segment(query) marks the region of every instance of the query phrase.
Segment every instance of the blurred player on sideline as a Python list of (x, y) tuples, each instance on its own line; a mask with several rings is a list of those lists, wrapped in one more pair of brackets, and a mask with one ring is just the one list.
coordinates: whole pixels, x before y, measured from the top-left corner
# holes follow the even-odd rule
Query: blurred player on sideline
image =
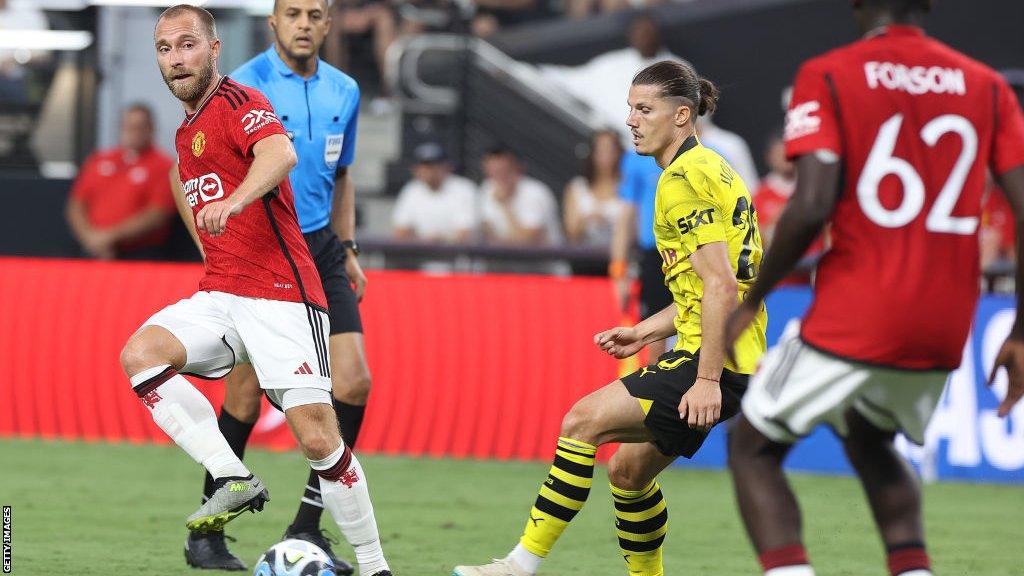
[(190, 530), (222, 530), (225, 524), (246, 510), (260, 510), (269, 497), (261, 481), (249, 472), (218, 429), (214, 408), (181, 374), (223, 378), (237, 363), (251, 361), (269, 398), (282, 409), (312, 468), (318, 472), (321, 497), (348, 541), (355, 547), (363, 575), (391, 575), (383, 554), (364, 473), (357, 459), (342, 441), (331, 399), (330, 361), (326, 339), (329, 323), (326, 300), (314, 262), (299, 230), (288, 175), (297, 158), (284, 128), (264, 95), (218, 74), (216, 62), (220, 49), (213, 17), (200, 7), (178, 5), (167, 9), (158, 19), (154, 35), (158, 64), (169, 89), (184, 105), (186, 116), (175, 137), (181, 186), (193, 213), (207, 271), (196, 294), (156, 313), (127, 341), (120, 360), (139, 398), (151, 411), (154, 422), (214, 477), (214, 492), (185, 523)]
[[(987, 169), (991, 168), (1003, 185), (1019, 223), (1024, 217), (1024, 119), (1013, 93), (995, 71), (926, 36), (918, 25), (930, 3), (926, 0), (861, 0), (852, 4), (863, 39), (806, 62), (797, 75), (785, 133), (787, 153), (798, 164), (797, 188), (781, 217), (758, 280), (727, 325), (727, 342), (734, 342), (759, 310), (768, 291), (787, 275), (830, 219), (834, 243), (818, 267), (814, 301), (797, 336), (782, 341), (766, 358), (743, 401), (743, 415), (730, 436), (730, 462), (741, 514), (766, 576), (813, 576), (803, 543), (799, 507), (782, 471), (782, 462), (794, 443), (820, 423), (829, 423), (843, 439), (845, 450), (863, 485), (888, 556), (888, 569), (893, 576), (931, 576), (925, 543), (919, 486), (909, 466), (893, 448), (897, 430), (920, 444), (949, 373), (959, 365), (979, 292), (978, 231)], [(1009, 368), (1009, 391), (998, 411), (1004, 416), (1024, 392), (1024, 310), (1018, 290), (1017, 320), (995, 363)], [(1024, 262), (1018, 252), (1017, 287), (1024, 288)]]
[(630, 112), (627, 120), (637, 153), (653, 156), (663, 169), (655, 201), (654, 234), (663, 258), (663, 273), (675, 302), (635, 326), (615, 328), (595, 335), (595, 344), (616, 358), (628, 358), (650, 343), (678, 334), (677, 346), (657, 361), (580, 399), (564, 418), (552, 468), (532, 508), (519, 544), (504, 558), (482, 566), (457, 566), (453, 576), (533, 576), (569, 523), (582, 508), (590, 491), (597, 447), (610, 442), (623, 442), (609, 463), (608, 475), (614, 500), (617, 534), (628, 573), (640, 576), (664, 576), (662, 547), (667, 531), (668, 512), (656, 476), (679, 456), (693, 457), (715, 424), (736, 414), (748, 380), (765, 348), (766, 312), (760, 306), (753, 324), (741, 337), (735, 361), (724, 358), (723, 337), (726, 317), (756, 279), (761, 253), (756, 217), (746, 185), (721, 156), (700, 144), (693, 126), (698, 116), (714, 110), (719, 91), (688, 64), (663, 60), (642, 70), (633, 78), (628, 97)]
[[(319, 50), (331, 26), (326, 0), (277, 0), (267, 22), (275, 36), (275, 44), (230, 74), (232, 80), (265, 93), (292, 141), (299, 162), (290, 175), (298, 221), (322, 282), (330, 317), (329, 349), (334, 406), (345, 444), (354, 449), (363, 419), (370, 383), (358, 306), (367, 285), (366, 279), (357, 259), (358, 247), (354, 240), (354, 188), (348, 168), (354, 159), (360, 90), (352, 78), (318, 58)], [(260, 382), (252, 365), (241, 364), (225, 379), (226, 395), (217, 424), (235, 453), (242, 459), (247, 441), (260, 412)], [(306, 540), (322, 548), (335, 560), (336, 570), (343, 575), (352, 574), (352, 566), (337, 557), (319, 527), (323, 508), (316, 470), (311, 470), (295, 518), (283, 537)], [(245, 564), (228, 550), (221, 531), (191, 532), (185, 547), (186, 561), (194, 567), (245, 570)], [(204, 485), (204, 498), (210, 497), (215, 483), (208, 473)]]

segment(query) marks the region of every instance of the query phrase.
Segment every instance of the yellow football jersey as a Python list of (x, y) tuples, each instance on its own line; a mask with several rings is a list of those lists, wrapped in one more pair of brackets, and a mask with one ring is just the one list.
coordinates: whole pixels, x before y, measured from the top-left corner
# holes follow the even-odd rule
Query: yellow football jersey
[[(694, 353), (702, 346), (701, 301), (703, 297), (703, 282), (690, 263), (689, 257), (699, 246), (714, 242), (727, 242), (730, 260), (739, 285), (739, 299), (743, 300), (756, 279), (762, 257), (762, 244), (755, 210), (746, 185), (724, 159), (693, 136), (685, 141), (676, 157), (660, 176), (656, 191), (654, 230), (657, 247), (662, 257), (665, 282), (672, 294), (678, 312), (674, 322), (679, 337), (675, 349)], [(763, 304), (754, 322), (736, 343), (736, 365), (726, 358), (725, 368), (738, 373), (752, 374), (760, 357), (766, 349), (766, 311)]]

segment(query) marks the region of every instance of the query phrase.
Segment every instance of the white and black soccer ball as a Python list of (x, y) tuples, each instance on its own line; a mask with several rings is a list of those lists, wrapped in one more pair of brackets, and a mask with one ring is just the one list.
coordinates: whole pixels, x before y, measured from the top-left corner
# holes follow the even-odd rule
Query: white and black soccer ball
[(322, 549), (311, 543), (296, 539), (288, 539), (274, 545), (269, 549), (258, 559), (254, 572), (254, 576), (336, 576), (333, 563), (330, 558)]

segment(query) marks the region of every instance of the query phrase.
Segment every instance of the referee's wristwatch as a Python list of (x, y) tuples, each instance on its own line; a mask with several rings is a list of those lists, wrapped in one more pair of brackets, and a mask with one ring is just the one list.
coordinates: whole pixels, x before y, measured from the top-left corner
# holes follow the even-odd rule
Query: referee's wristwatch
[(344, 240), (340, 243), (345, 249), (350, 250), (355, 256), (359, 256), (360, 252), (358, 243), (355, 240), (350, 239)]

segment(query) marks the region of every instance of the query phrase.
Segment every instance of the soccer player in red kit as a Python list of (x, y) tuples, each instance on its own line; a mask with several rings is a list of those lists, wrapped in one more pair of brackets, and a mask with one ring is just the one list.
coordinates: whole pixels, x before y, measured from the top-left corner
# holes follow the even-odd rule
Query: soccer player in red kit
[[(1024, 118), (1012, 91), (995, 71), (928, 37), (917, 25), (931, 4), (926, 0), (862, 0), (852, 3), (864, 39), (805, 62), (797, 75), (785, 133), (787, 153), (798, 165), (797, 187), (777, 226), (755, 286), (728, 321), (726, 342), (735, 341), (771, 288), (787, 275), (828, 221), (832, 223), (832, 245), (818, 267), (814, 300), (797, 337), (785, 339), (765, 357), (743, 400), (742, 415), (731, 434), (729, 459), (741, 514), (766, 576), (813, 576), (802, 541), (800, 512), (781, 465), (793, 444), (820, 423), (830, 424), (843, 439), (845, 451), (861, 480), (887, 553), (889, 572), (895, 576), (931, 576), (930, 561), (925, 549), (920, 490), (913, 473), (892, 446), (897, 430), (919, 444), (944, 387), (947, 374), (959, 365), (979, 292), (978, 233), (987, 169), (1000, 181), (1019, 223), (1024, 219)], [(1009, 370), (1009, 391), (998, 411), (1004, 416), (1024, 392), (1024, 312), (1018, 292), (1017, 320), (995, 363)], [(1018, 286), (1024, 286), (1024, 265), (1018, 252)]]
[(264, 95), (218, 74), (216, 63), (220, 48), (212, 15), (200, 8), (180, 4), (166, 10), (157, 21), (154, 37), (160, 71), (172, 93), (184, 104), (186, 116), (175, 137), (181, 186), (193, 214), (205, 257), (206, 273), (195, 295), (158, 311), (127, 341), (120, 359), (137, 395), (150, 410), (156, 424), (214, 477), (216, 490), (185, 523), (190, 530), (217, 530), (246, 510), (258, 511), (269, 498), (261, 481), (248, 471), (220, 433), (212, 405), (181, 374), (213, 378), (223, 377), (236, 363), (251, 362), (269, 399), (281, 408), (312, 468), (318, 472), (323, 502), (354, 549), (363, 575), (391, 575), (380, 542), (364, 473), (357, 459), (342, 442), (331, 399), (330, 363), (325, 340), (329, 330), (326, 299), (317, 272), (297, 222), (287, 173), (297, 163), (293, 145)]

